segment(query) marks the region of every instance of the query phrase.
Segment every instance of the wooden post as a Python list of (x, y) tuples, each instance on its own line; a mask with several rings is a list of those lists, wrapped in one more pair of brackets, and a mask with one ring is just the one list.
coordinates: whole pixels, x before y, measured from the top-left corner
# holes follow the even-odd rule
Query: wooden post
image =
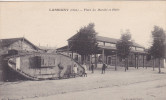
[(117, 70), (117, 52), (116, 54), (115, 57), (116, 55), (115, 62), (115, 70)]
[(137, 70), (139, 66), (139, 55), (137, 55)]
[(145, 56), (146, 59), (144, 61), (146, 69), (147, 69), (147, 57)]
[(73, 50), (72, 52), (72, 60), (73, 58)]
[(91, 65), (92, 59), (92, 55), (90, 55), (90, 58), (89, 67), (91, 71)]
[(153, 59), (153, 70), (154, 72), (155, 63), (155, 59)]
[(166, 59), (163, 59), (163, 64), (164, 62), (163, 66), (165, 69), (166, 65)]
[(135, 56), (135, 69), (137, 66), (137, 62), (136, 53)]
[(126, 62), (127, 59), (125, 57), (124, 63), (125, 69), (125, 73), (127, 69), (127, 63), (126, 65), (127, 60)]
[(95, 53), (95, 68), (97, 68), (97, 57)]
[(161, 65), (161, 61), (160, 63), (161, 59), (159, 57), (159, 73), (161, 73), (161, 68), (160, 70)]
[(108, 66), (109, 55), (108, 57), (107, 55), (107, 62), (106, 60)]
[(144, 54), (143, 56), (143, 69), (144, 67)]
[(87, 65), (87, 57), (89, 56), (85, 55), (85, 62)]
[(67, 47), (67, 54), (70, 58), (69, 51), (69, 44)]
[(102, 59), (103, 63), (105, 63), (105, 59), (104, 56), (105, 58), (104, 52), (104, 48), (102, 51)]
[(107, 58), (108, 56), (106, 54), (105, 59), (105, 63), (108, 64), (107, 62)]
[(129, 56), (127, 59), (127, 69), (128, 71), (129, 63)]

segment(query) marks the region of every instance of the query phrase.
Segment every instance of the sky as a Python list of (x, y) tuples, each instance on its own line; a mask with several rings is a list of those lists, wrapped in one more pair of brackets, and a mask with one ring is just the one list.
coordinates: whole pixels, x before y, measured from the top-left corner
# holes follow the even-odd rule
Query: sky
[[(130, 30), (133, 40), (137, 43), (147, 48), (151, 43), (151, 32), (153, 29), (154, 25), (161, 27), (166, 31), (166, 1), (102, 1), (93, 1), (89, 2), (0, 2), (0, 39), (11, 38), (24, 37), (36, 45), (54, 47), (59, 47), (67, 45), (67, 39), (68, 39), (79, 31), (80, 28), (85, 26), (91, 23), (95, 23), (95, 29), (99, 36), (101, 36), (113, 38), (120, 39), (121, 33), (128, 29)], [(66, 9), (69, 11), (57, 11), (59, 10), (63, 10)], [(100, 11), (104, 9), (106, 11)], [(77, 9), (77, 11), (72, 11), (75, 10)]]

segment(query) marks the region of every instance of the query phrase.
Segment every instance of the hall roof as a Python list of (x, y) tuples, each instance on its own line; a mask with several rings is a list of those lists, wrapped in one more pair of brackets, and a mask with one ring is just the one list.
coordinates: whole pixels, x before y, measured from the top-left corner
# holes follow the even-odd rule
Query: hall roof
[[(107, 37), (100, 36), (96, 36), (96, 40), (102, 42), (106, 42), (115, 44), (121, 39), (118, 39)], [(70, 41), (71, 41), (78, 37), (78, 35), (76, 34), (74, 35), (67, 40)], [(139, 44), (138, 44), (134, 42), (133, 43), (133, 44), (134, 47), (145, 48)]]

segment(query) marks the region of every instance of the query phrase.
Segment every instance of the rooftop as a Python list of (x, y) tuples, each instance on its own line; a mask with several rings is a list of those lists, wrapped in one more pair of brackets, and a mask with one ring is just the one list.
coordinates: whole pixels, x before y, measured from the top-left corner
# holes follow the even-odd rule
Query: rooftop
[[(96, 36), (97, 41), (106, 42), (112, 43), (116, 44), (120, 39), (111, 38), (107, 37), (100, 36)], [(137, 47), (144, 48), (144, 47), (134, 42), (133, 41), (133, 46)]]
[(1, 48), (6, 47), (7, 47), (13, 43), (20, 40), (23, 41), (25, 41), (31, 45), (36, 49), (40, 49), (39, 48), (25, 38), (23, 37), (19, 37), (21, 38), (14, 38), (4, 39), (0, 39), (0, 46)]
[[(116, 44), (118, 40), (119, 41), (121, 39), (117, 39), (108, 37), (98, 36), (96, 36), (96, 40), (99, 41), (103, 42), (107, 42)], [(76, 34), (74, 35), (70, 38), (69, 37), (68, 41), (73, 40), (79, 36)], [(137, 47), (144, 48), (144, 47), (134, 42), (133, 41), (133, 46)]]

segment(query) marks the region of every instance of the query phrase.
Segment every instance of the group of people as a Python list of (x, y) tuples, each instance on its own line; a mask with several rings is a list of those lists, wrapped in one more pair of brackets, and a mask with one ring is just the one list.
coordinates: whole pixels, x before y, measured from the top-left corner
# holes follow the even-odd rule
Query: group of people
[[(85, 71), (83, 72), (85, 73), (82, 75), (87, 77), (87, 68), (85, 63), (82, 65)], [(100, 74), (104, 74), (107, 67), (108, 66), (104, 63), (103, 62), (102, 69), (102, 73)], [(90, 68), (93, 74), (94, 72), (94, 65), (93, 62)]]
[[(83, 76), (85, 77), (86, 76), (87, 78), (87, 68), (85, 63), (81, 66), (83, 66), (84, 70)], [(78, 64), (74, 64), (73, 69), (74, 77), (75, 77), (77, 73), (77, 68), (78, 70), (77, 65)]]
[[(73, 75), (75, 78), (78, 72), (78, 68), (77, 64), (74, 64), (73, 69)], [(87, 67), (85, 63), (83, 63), (82, 66), (84, 69), (84, 71), (83, 76), (86, 77), (87, 77)], [(59, 78), (61, 78), (61, 73), (63, 69), (64, 68), (62, 64), (60, 64), (62, 63), (58, 64), (59, 70), (60, 68), (59, 73)], [(106, 70), (107, 66), (105, 63), (103, 63), (102, 68), (102, 74), (106, 73), (105, 72), (105, 68)], [(91, 64), (90, 68), (93, 74), (94, 72), (94, 65), (92, 62), (92, 66)]]

